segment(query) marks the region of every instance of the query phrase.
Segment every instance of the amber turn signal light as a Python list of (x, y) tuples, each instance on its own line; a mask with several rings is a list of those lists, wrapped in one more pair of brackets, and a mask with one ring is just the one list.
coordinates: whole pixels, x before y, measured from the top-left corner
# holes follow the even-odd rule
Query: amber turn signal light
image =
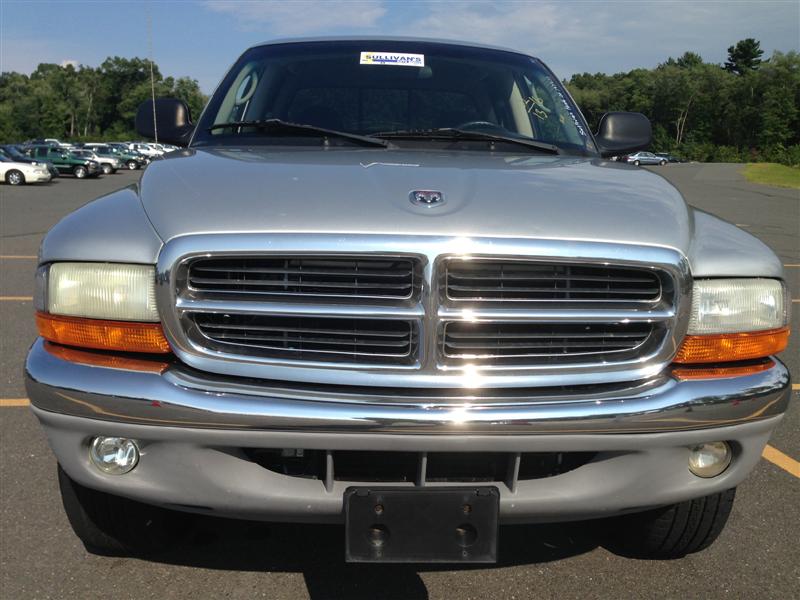
[(164, 357), (164, 359), (136, 358), (126, 355), (110, 354), (88, 349), (81, 349), (45, 342), (45, 348), (47, 352), (65, 361), (86, 365), (141, 372), (162, 373), (169, 368), (168, 357)]
[(170, 353), (171, 350), (159, 323), (150, 323), (100, 320), (87, 318), (59, 316), (41, 312), (36, 312), (36, 321), (38, 332), (46, 340), (64, 345), (106, 350), (146, 353)]
[(690, 335), (686, 336), (674, 360), (675, 363), (687, 364), (729, 362), (740, 361), (761, 358), (781, 352), (787, 347), (790, 331), (788, 327), (762, 331), (727, 334), (705, 335)]
[(698, 367), (677, 367), (672, 370), (672, 376), (679, 380), (717, 379), (739, 377), (750, 375), (763, 372), (775, 367), (775, 362), (769, 359), (753, 364), (726, 366)]

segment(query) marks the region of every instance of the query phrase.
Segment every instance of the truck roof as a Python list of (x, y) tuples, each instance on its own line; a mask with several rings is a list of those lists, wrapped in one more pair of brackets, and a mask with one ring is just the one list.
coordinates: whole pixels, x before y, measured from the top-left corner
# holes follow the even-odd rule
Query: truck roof
[(516, 49), (464, 40), (438, 39), (408, 36), (394, 36), (374, 35), (372, 36), (316, 36), (273, 39), (254, 45), (250, 48), (282, 44), (316, 42), (357, 42), (361, 41), (378, 42), (421, 42), (497, 50), (529, 56), (533, 56)]

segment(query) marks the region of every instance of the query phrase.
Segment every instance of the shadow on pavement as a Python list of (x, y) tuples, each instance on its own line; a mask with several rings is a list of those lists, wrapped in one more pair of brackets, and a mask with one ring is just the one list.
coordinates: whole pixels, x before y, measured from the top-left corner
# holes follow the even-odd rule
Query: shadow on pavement
[(589, 552), (600, 544), (592, 536), (590, 525), (583, 523), (548, 525), (529, 525), (501, 528), (499, 552), (500, 560), (497, 565), (388, 565), (348, 564), (344, 562), (344, 530), (342, 526), (323, 525), (273, 524), (202, 517), (197, 519), (193, 532), (185, 542), (168, 552), (150, 559), (160, 563), (230, 571), (250, 571), (302, 573), (310, 596), (314, 600), (331, 598), (370, 599), (379, 598), (413, 600), (429, 598), (428, 591), (419, 574), (426, 571), (492, 569), (517, 565), (549, 562)]

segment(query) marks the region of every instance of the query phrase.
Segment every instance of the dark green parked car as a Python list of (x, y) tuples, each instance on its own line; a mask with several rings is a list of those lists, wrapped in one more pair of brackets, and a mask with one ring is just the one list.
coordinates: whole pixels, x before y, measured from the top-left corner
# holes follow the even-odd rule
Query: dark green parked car
[(76, 156), (67, 150), (62, 148), (42, 145), (35, 145), (26, 148), (27, 154), (33, 158), (37, 158), (47, 160), (53, 163), (61, 175), (70, 174), (77, 178), (98, 177), (102, 172), (99, 163), (93, 160), (89, 160)]

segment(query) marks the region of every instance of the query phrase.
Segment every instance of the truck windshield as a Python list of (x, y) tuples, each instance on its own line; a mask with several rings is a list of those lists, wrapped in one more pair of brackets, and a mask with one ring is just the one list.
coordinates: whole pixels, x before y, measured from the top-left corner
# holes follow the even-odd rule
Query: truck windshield
[[(274, 120), (360, 135), (392, 138), (392, 143), (420, 145), (442, 140), (442, 135), (412, 135), (451, 128), (550, 144), (565, 153), (590, 154), (596, 151), (584, 119), (556, 77), (539, 60), (514, 52), (442, 43), (374, 40), (289, 43), (256, 47), (246, 52), (228, 73), (214, 95), (197, 126), (192, 145), (226, 145), (307, 142), (308, 136), (293, 136), (289, 130), (263, 127), (222, 127), (223, 124)], [(461, 136), (459, 140), (481, 141), (481, 136)]]

